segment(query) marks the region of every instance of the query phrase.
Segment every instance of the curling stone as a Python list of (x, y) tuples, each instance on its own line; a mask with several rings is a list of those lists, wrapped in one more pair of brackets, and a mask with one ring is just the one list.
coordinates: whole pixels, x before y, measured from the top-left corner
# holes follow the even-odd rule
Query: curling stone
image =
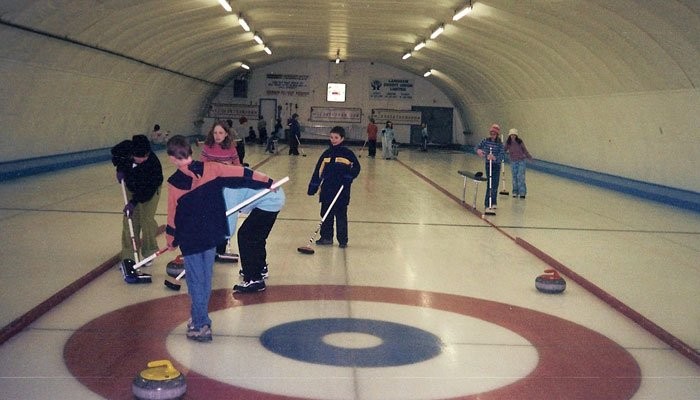
[(182, 255), (178, 255), (175, 259), (168, 263), (166, 267), (166, 273), (171, 277), (177, 277), (184, 269), (184, 259)]
[(546, 269), (544, 274), (537, 277), (535, 281), (535, 285), (538, 291), (545, 293), (552, 294), (556, 294), (561, 293), (565, 290), (566, 286), (566, 282), (559, 274), (556, 270), (552, 269)]
[(148, 363), (148, 368), (141, 371), (134, 379), (132, 385), (132, 391), (136, 399), (141, 400), (160, 400), (181, 399), (185, 393), (187, 388), (184, 375), (175, 369), (170, 360), (157, 360)]

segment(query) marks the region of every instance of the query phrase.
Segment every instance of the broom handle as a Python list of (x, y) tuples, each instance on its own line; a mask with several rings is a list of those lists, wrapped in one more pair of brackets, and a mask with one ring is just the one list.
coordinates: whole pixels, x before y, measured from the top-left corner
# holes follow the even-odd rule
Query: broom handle
[(289, 177), (288, 176), (274, 182), (270, 188), (259, 192), (251, 197), (230, 209), (226, 213), (227, 217), (252, 203), (276, 189), (285, 183), (289, 181)]
[(344, 188), (344, 185), (341, 185), (340, 189), (338, 191), (329, 206), (321, 220), (321, 223), (323, 223), (329, 214), (334, 205), (336, 201), (339, 197)]
[[(134, 251), (134, 261), (137, 262), (139, 261), (138, 253), (133, 226), (133, 223), (130, 216), (127, 216), (128, 224), (130, 232), (130, 236), (132, 243), (132, 247)], [(125, 207), (128, 203), (128, 200), (126, 192), (124, 178), (121, 181), (121, 188), (125, 204)]]
[[(226, 217), (236, 212), (257, 200), (271, 192), (290, 180), (288, 176), (274, 182), (272, 186), (268, 189), (261, 191), (253, 196), (242, 202), (230, 209), (226, 213)], [(174, 279), (177, 281), (181, 280), (184, 276), (186, 274), (186, 270), (184, 270)]]

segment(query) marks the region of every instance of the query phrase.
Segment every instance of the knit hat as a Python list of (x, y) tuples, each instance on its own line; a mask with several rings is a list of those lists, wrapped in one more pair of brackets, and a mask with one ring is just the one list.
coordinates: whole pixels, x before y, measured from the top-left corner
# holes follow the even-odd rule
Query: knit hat
[(132, 152), (133, 156), (140, 157), (144, 157), (151, 152), (151, 148), (149, 140), (145, 135), (134, 135), (132, 138)]
[(493, 124), (490, 128), (489, 132), (501, 133), (500, 132), (500, 126), (497, 124)]
[(517, 129), (513, 128), (512, 127), (509, 131), (509, 135), (514, 135), (519, 136), (519, 133)]

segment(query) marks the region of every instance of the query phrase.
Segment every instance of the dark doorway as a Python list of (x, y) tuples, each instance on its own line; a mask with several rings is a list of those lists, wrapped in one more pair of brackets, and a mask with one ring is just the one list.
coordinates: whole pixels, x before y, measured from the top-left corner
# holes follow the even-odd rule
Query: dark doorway
[[(447, 107), (435, 107), (413, 106), (412, 110), (421, 112), (423, 122), (427, 123), (429, 138), (429, 143), (444, 145), (453, 144), (453, 108)], [(411, 125), (410, 143), (419, 145), (421, 142), (421, 125)]]

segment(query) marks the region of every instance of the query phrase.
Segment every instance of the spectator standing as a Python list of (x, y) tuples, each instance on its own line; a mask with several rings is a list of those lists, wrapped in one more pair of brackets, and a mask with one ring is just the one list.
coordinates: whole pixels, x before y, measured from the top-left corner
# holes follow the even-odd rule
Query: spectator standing
[(527, 188), (525, 179), (526, 171), (526, 159), (533, 159), (526, 147), (524, 142), (521, 138), (517, 129), (513, 128), (509, 130), (509, 135), (505, 145), (505, 151), (509, 156), (511, 164), (512, 176), (512, 193), (513, 197), (525, 198), (527, 194)]
[(288, 122), (289, 129), (290, 133), (290, 137), (288, 139), (289, 151), (289, 155), (299, 155), (299, 146), (301, 134), (301, 129), (300, 125), (298, 121), (298, 114), (294, 113)]
[(369, 122), (367, 126), (367, 135), (368, 157), (374, 158), (376, 154), (377, 136), (378, 128), (375, 122), (374, 118), (370, 117)]
[(382, 155), (384, 159), (388, 160), (394, 158), (394, 154), (392, 148), (394, 140), (394, 136), (393, 123), (390, 121), (386, 121), (385, 128), (381, 130), (382, 144)]

